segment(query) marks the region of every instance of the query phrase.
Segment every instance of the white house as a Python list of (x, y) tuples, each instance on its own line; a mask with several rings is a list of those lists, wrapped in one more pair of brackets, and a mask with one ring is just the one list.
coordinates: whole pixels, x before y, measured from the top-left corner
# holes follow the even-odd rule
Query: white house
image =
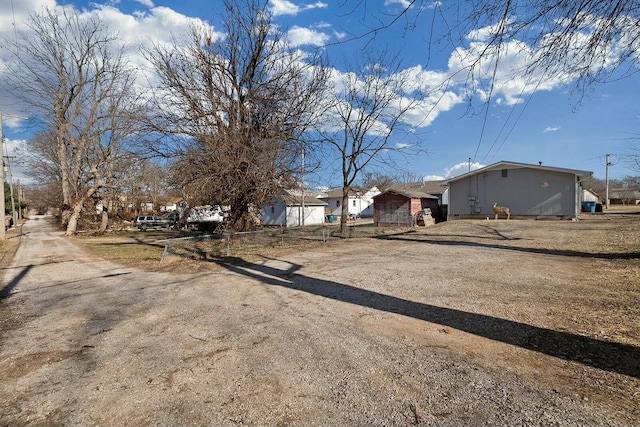
[(590, 201), (598, 203), (600, 202), (600, 198), (593, 190), (589, 189), (583, 189), (582, 192), (582, 201)]
[[(348, 205), (348, 214), (354, 214), (363, 217), (373, 217), (373, 198), (382, 192), (375, 186), (369, 189), (358, 187), (352, 187), (349, 192), (347, 201)], [(317, 198), (326, 202), (326, 215), (333, 215), (340, 218), (342, 211), (343, 188), (333, 189), (318, 195)]]
[(263, 225), (281, 225), (287, 227), (305, 225), (324, 224), (326, 203), (310, 195), (297, 194), (292, 192), (288, 192), (270, 201), (272, 202), (261, 209), (261, 220)]

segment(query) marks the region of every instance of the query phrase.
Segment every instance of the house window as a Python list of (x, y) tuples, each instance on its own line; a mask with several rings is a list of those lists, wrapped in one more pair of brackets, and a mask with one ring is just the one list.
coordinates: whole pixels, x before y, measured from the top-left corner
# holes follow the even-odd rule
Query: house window
[(340, 205), (340, 200), (337, 200), (336, 202), (336, 206), (339, 207)]
[(272, 214), (276, 211), (275, 210), (274, 206), (271, 206), (271, 212)]
[(356, 204), (356, 200), (353, 200), (353, 205), (355, 208)]
[(508, 169), (503, 169), (501, 170), (502, 176), (503, 178), (508, 176)]

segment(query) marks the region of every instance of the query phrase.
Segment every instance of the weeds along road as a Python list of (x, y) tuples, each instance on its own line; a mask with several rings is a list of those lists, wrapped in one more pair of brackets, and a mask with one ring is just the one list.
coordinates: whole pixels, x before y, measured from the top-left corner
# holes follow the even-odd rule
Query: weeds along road
[[(633, 322), (627, 330), (632, 344), (614, 343), (588, 336), (593, 327), (578, 320), (595, 318), (601, 331), (610, 324), (621, 328), (610, 309), (594, 314), (606, 297), (633, 309), (636, 288), (622, 289), (621, 281), (613, 282), (614, 293), (603, 286), (591, 286), (589, 268), (609, 268), (607, 274), (629, 275), (616, 261), (533, 250), (516, 250), (515, 243), (538, 242), (528, 234), (542, 230), (536, 224), (520, 222), (458, 223), (469, 230), (453, 230), (463, 240), (481, 225), (480, 243), (441, 244), (443, 239), (413, 233), (398, 239), (347, 241), (313, 250), (225, 265), (221, 269), (194, 274), (153, 273), (124, 267), (90, 256), (42, 219), (28, 221), (12, 265), (5, 270), (3, 295), (0, 302), (0, 426), (45, 425), (301, 425), (394, 426), (556, 425), (607, 426), (640, 425), (637, 403), (640, 389)], [(557, 243), (559, 231), (542, 232)], [(556, 224), (559, 229), (590, 224)]]

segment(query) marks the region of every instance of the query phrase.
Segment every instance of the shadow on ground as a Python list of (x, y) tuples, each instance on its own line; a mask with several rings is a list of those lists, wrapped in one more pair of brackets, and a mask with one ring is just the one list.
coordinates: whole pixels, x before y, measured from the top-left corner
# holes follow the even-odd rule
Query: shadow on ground
[(408, 300), (336, 282), (304, 276), (296, 273), (302, 266), (290, 263), (290, 268), (283, 270), (234, 258), (228, 258), (214, 261), (228, 270), (271, 286), (280, 286), (339, 301), (386, 312), (399, 314), (421, 320), (446, 326), (486, 338), (600, 369), (633, 377), (640, 378), (640, 348), (630, 345), (603, 341), (579, 335), (544, 328), (491, 316), (442, 307)]
[[(540, 254), (574, 257), (606, 259), (635, 259), (640, 258), (640, 252), (636, 251), (624, 252), (619, 252), (597, 251), (589, 252), (570, 250), (560, 250), (545, 248), (537, 248), (494, 243), (479, 242), (470, 240), (463, 240), (466, 238), (480, 239), (476, 236), (454, 235), (419, 235), (413, 230), (405, 232), (388, 235), (376, 236), (375, 239), (394, 241), (406, 241), (445, 246), (459, 246), (488, 248)], [(482, 237), (481, 239), (488, 239), (506, 242), (520, 240), (519, 238), (507, 238), (495, 230), (495, 237)], [(447, 239), (457, 239), (455, 240), (445, 240)]]

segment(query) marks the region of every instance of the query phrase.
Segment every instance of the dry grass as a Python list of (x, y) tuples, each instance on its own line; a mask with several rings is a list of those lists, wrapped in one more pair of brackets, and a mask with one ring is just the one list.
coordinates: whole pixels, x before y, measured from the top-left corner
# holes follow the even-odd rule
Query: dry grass
[[(608, 214), (581, 215), (577, 221), (493, 220), (461, 220), (438, 224), (433, 227), (405, 229), (385, 229), (375, 228), (369, 223), (362, 223), (355, 227), (350, 227), (349, 238), (358, 238), (366, 246), (367, 240), (384, 238), (391, 235), (419, 235), (445, 243), (464, 242), (481, 246), (507, 246), (542, 253), (569, 254), (613, 259), (618, 258), (635, 259), (640, 251), (640, 207), (613, 207)], [(266, 230), (260, 233), (233, 236), (230, 244), (225, 237), (176, 241), (171, 244), (179, 252), (184, 252), (180, 259), (181, 264), (188, 260), (186, 269), (168, 265), (159, 266), (165, 247), (166, 240), (195, 235), (180, 231), (161, 230), (144, 232), (125, 231), (99, 236), (80, 236), (75, 240), (97, 256), (126, 265), (152, 270), (182, 270), (189, 271), (197, 265), (199, 260), (209, 260), (213, 258), (262, 256), (287, 253), (300, 250), (322, 250), (327, 243), (338, 244), (344, 240), (338, 233), (338, 225), (299, 228)]]

